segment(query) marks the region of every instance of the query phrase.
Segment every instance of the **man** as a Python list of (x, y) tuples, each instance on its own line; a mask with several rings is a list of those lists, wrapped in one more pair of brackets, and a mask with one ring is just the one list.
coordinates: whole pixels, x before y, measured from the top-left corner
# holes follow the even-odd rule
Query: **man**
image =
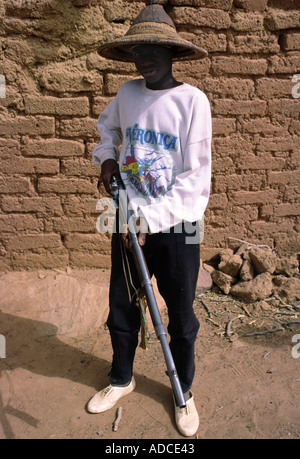
[[(93, 152), (94, 163), (101, 164), (101, 178), (108, 193), (112, 176), (116, 174), (122, 177), (132, 209), (140, 221), (139, 242), (142, 246), (150, 273), (155, 275), (159, 290), (168, 307), (169, 321), (170, 347), (186, 402), (186, 407), (182, 409), (175, 404), (175, 418), (179, 431), (186, 436), (194, 435), (200, 423), (191, 388), (195, 372), (194, 345), (199, 327), (193, 308), (200, 261), (199, 244), (187, 239), (196, 229), (196, 222), (202, 218), (209, 198), (211, 169), (211, 116), (208, 100), (200, 90), (175, 79), (172, 72), (173, 60), (198, 58), (206, 55), (205, 51), (178, 37), (173, 23), (161, 6), (147, 1), (147, 6), (138, 17), (125, 37), (101, 46), (98, 52), (106, 57), (134, 62), (142, 78), (124, 84), (116, 97), (99, 117), (98, 128), (102, 139)], [(135, 389), (133, 366), (140, 325), (139, 311), (132, 300), (139, 282), (130, 250), (126, 252), (132, 285), (128, 285), (128, 274), (124, 270), (124, 254), (118, 234), (114, 234), (112, 240), (112, 266), (110, 290), (110, 311), (107, 323), (110, 331), (113, 350), (113, 359), (109, 386), (94, 396), (88, 404), (88, 411), (95, 413), (102, 412), (113, 407), (120, 398)], [(122, 234), (123, 245), (128, 249), (127, 232)]]

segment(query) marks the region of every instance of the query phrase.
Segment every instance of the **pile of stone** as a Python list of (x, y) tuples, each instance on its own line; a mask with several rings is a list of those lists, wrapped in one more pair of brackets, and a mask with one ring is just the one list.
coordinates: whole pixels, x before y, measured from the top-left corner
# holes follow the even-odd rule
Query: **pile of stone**
[(279, 257), (270, 248), (263, 248), (246, 244), (242, 244), (236, 251), (229, 249), (225, 249), (220, 252), (217, 265), (203, 264), (203, 268), (210, 273), (213, 283), (216, 284), (223, 293), (232, 295), (248, 303), (266, 299), (274, 294), (288, 302), (300, 300), (300, 285), (299, 262), (296, 256), (290, 257)]

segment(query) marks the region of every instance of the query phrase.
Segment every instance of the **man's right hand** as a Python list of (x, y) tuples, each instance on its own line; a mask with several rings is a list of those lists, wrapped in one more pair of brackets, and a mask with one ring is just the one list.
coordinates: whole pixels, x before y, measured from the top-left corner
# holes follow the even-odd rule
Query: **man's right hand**
[(109, 195), (110, 193), (110, 186), (111, 180), (113, 175), (120, 175), (118, 163), (114, 160), (113, 159), (109, 159), (105, 161), (104, 161), (101, 167), (101, 174), (100, 179), (103, 183), (106, 190)]

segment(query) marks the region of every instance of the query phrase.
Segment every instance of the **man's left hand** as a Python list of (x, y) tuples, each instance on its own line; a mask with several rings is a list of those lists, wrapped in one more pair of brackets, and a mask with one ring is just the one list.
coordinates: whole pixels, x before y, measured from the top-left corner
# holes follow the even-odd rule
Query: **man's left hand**
[[(140, 217), (139, 216), (136, 223), (136, 227), (139, 231), (138, 237), (138, 241), (140, 246), (144, 246), (146, 241), (146, 235), (148, 232), (148, 226), (147, 222), (144, 218)], [(126, 249), (130, 250), (128, 235), (129, 235), (128, 229), (128, 225), (127, 225), (125, 230), (122, 234), (122, 241)]]

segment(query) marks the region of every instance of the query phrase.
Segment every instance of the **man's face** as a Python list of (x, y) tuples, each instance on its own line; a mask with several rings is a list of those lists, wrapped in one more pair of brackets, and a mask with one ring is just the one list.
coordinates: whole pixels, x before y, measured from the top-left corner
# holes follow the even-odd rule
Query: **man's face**
[(136, 67), (139, 73), (143, 76), (147, 83), (151, 84), (155, 84), (164, 79), (168, 75), (172, 75), (172, 56), (173, 54), (172, 49), (157, 45), (153, 45), (140, 45), (135, 47), (132, 51), (134, 58)]

